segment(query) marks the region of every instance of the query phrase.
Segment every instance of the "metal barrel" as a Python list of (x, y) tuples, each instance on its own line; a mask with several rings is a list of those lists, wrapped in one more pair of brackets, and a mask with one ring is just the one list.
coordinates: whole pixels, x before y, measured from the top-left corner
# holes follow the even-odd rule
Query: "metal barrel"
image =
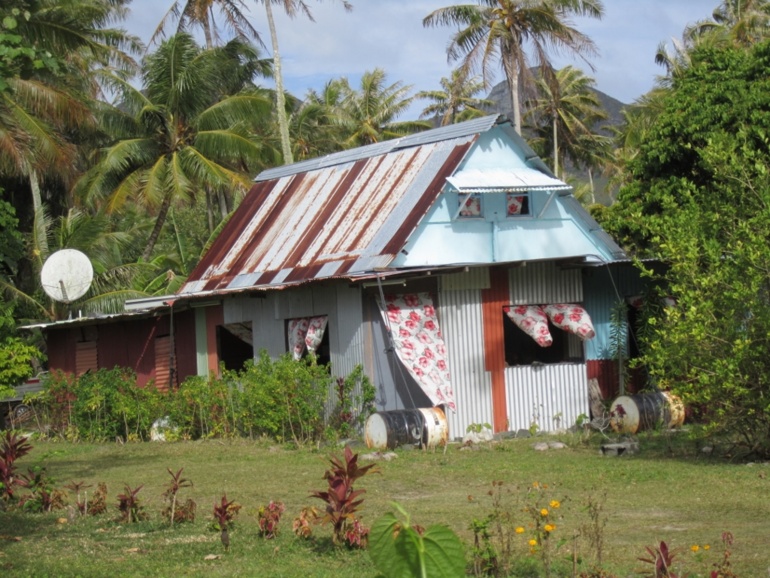
[(424, 408), (384, 411), (373, 414), (367, 419), (364, 432), (366, 445), (371, 449), (393, 449), (405, 445), (411, 445), (419, 447), (434, 447), (445, 443), (448, 439), (448, 430), (446, 417), (440, 408)]
[(653, 429), (659, 426), (669, 428), (682, 426), (684, 419), (684, 406), (679, 398), (667, 392), (645, 392), (628, 396), (621, 396), (615, 399), (610, 408), (610, 422), (612, 427), (616, 432), (633, 434), (642, 431)]

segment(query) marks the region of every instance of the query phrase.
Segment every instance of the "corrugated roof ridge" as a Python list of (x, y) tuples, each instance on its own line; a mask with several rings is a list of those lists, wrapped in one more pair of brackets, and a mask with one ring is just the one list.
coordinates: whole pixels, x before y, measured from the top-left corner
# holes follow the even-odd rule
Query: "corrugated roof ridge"
[(494, 114), (488, 116), (409, 135), (403, 137), (330, 154), (325, 156), (265, 170), (255, 178), (256, 182), (265, 181), (360, 160), (386, 154), (393, 151), (473, 135), (487, 131), (496, 124), (509, 121), (504, 115)]

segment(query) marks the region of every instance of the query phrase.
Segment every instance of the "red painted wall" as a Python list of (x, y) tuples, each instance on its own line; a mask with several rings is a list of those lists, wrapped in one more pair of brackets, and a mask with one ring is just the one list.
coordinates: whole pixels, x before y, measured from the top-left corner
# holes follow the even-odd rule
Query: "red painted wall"
[[(85, 333), (89, 333), (89, 339), (97, 339), (97, 351), (99, 369), (111, 369), (117, 366), (131, 368), (136, 372), (138, 385), (143, 387), (151, 380), (155, 378), (155, 353), (154, 340), (157, 336), (170, 335), (170, 316), (165, 315), (158, 317), (135, 319), (127, 319), (95, 325), (70, 328), (49, 328), (46, 332), (49, 369), (75, 373), (75, 343), (84, 340)], [(195, 341), (195, 321), (194, 314), (190, 309), (174, 314), (174, 338), (176, 353), (178, 383), (197, 372)]]

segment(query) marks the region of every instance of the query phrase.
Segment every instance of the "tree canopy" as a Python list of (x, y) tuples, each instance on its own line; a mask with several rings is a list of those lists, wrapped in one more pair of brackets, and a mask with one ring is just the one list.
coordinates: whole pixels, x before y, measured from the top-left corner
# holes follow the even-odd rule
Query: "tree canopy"
[(694, 50), (689, 68), (673, 80), (671, 91), (661, 100), (661, 112), (651, 127), (637, 157), (628, 163), (630, 183), (621, 189), (617, 203), (609, 210), (604, 225), (641, 256), (661, 259), (669, 266), (664, 278), (659, 278), (660, 294), (673, 298), (676, 304), (662, 309), (653, 299), (645, 328), (645, 353), (642, 359), (661, 387), (669, 387), (703, 411), (705, 419), (715, 431), (737, 434), (748, 452), (770, 457), (770, 321), (770, 170), (770, 78), (766, 75), (770, 57), (770, 42), (749, 49), (704, 47)]

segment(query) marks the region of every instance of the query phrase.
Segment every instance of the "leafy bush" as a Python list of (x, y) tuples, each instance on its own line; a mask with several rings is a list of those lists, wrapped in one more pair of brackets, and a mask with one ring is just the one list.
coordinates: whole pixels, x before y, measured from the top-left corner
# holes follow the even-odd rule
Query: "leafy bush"
[(161, 412), (164, 396), (153, 387), (137, 387), (135, 374), (130, 370), (117, 367), (113, 369), (101, 369), (95, 372), (90, 372), (76, 378), (60, 371), (52, 372), (46, 379), (43, 393), (32, 401), (39, 415), (43, 415), (50, 425), (52, 432), (66, 438), (85, 439), (89, 441), (113, 440), (119, 438), (126, 440), (138, 440), (147, 439), (153, 422)]
[(179, 385), (178, 389), (169, 393), (167, 407), (171, 422), (178, 428), (180, 437), (187, 439), (192, 439), (216, 437), (226, 437), (233, 434), (233, 418), (227, 414), (230, 403), (230, 390), (226, 382), (213, 376), (207, 378), (199, 376), (191, 376)]
[(357, 365), (353, 372), (343, 378), (339, 376), (336, 380), (334, 390), (336, 397), (336, 404), (330, 416), (329, 424), (333, 431), (344, 438), (349, 437), (357, 431), (362, 429), (368, 417), (376, 411), (375, 401), (376, 389), (363, 371), (363, 366)]
[(248, 363), (241, 372), (226, 372), (224, 376), (233, 386), (233, 396), (237, 411), (238, 429), (251, 437), (267, 436), (280, 440), (290, 439), (299, 444), (317, 439), (323, 431), (324, 421), (324, 409), (331, 379), (326, 366), (294, 360), (289, 353), (273, 361), (263, 349), (256, 363)]
[[(70, 440), (104, 441), (118, 438), (133, 441), (149, 439), (153, 423), (160, 418), (167, 417), (176, 438), (191, 439), (244, 435), (252, 438), (267, 437), (280, 441), (290, 440), (298, 445), (317, 440), (324, 434), (327, 423), (340, 435), (346, 437), (359, 428), (374, 409), (375, 390), (359, 365), (347, 378), (332, 379), (328, 367), (305, 361), (296, 361), (288, 354), (273, 361), (263, 350), (255, 363), (249, 363), (240, 371), (223, 370), (223, 377), (190, 376), (175, 389), (162, 393), (152, 386), (137, 387), (135, 373), (125, 369), (100, 370), (77, 377), (58, 371), (52, 372), (45, 381), (44, 391), (31, 400), (38, 416), (49, 425), (51, 433)], [(327, 421), (325, 413), (333, 381), (337, 383), (337, 407)]]

